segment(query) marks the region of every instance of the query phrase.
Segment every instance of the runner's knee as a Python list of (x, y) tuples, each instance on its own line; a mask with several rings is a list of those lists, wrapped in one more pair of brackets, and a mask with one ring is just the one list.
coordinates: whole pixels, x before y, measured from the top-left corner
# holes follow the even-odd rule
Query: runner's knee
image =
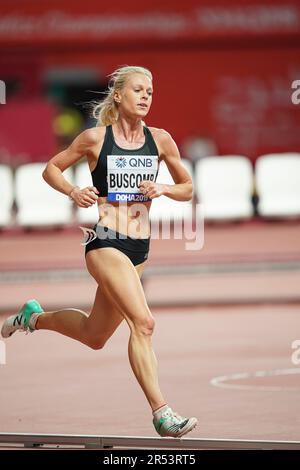
[(155, 321), (153, 317), (148, 315), (142, 318), (139, 318), (133, 321), (133, 324), (132, 329), (135, 333), (147, 336), (152, 335), (154, 330), (155, 325)]

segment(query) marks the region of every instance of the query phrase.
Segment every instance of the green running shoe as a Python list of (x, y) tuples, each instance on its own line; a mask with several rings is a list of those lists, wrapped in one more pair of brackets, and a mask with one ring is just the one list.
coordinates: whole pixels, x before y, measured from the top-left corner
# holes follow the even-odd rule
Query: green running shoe
[(11, 336), (16, 330), (22, 331), (31, 332), (35, 331), (29, 325), (30, 319), (33, 314), (40, 314), (44, 312), (40, 304), (34, 299), (27, 301), (23, 306), (18, 313), (11, 316), (7, 318), (2, 326), (1, 332), (2, 338), (7, 338)]
[(172, 437), (177, 438), (181, 437), (189, 432), (196, 427), (198, 422), (195, 417), (190, 418), (182, 417), (175, 412), (169, 407), (157, 417), (153, 417), (153, 423), (156, 430), (160, 436), (165, 437)]

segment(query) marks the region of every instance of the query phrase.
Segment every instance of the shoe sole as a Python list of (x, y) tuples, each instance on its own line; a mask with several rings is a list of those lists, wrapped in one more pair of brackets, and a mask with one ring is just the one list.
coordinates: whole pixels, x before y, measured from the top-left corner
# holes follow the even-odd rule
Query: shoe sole
[(4, 333), (5, 325), (6, 321), (11, 317), (8, 317), (3, 324), (1, 330), (1, 334), (2, 338), (6, 339), (10, 337), (16, 330), (11, 332), (12, 333), (6, 334)]

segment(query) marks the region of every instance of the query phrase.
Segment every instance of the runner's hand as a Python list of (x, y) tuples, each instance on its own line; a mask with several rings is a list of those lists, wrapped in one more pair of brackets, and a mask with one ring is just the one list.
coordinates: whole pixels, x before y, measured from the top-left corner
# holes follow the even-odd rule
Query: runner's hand
[(151, 199), (153, 199), (160, 196), (164, 194), (166, 188), (164, 184), (161, 184), (146, 180), (143, 180), (139, 186), (140, 192), (146, 196)]
[(74, 187), (70, 193), (69, 192), (69, 197), (74, 201), (77, 206), (84, 208), (90, 207), (91, 206), (97, 202), (99, 195), (98, 197), (99, 192), (97, 188), (93, 186), (91, 186), (81, 189), (78, 187)]

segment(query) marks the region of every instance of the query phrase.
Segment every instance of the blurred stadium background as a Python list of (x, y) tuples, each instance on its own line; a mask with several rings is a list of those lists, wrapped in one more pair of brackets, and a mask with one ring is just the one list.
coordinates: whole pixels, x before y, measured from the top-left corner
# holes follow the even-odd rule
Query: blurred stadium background
[[(167, 129), (178, 144), (182, 157), (194, 180), (195, 196), (191, 204), (176, 204), (169, 200), (154, 201), (151, 215), (153, 223), (168, 218), (205, 216), (205, 244), (201, 251), (187, 252), (178, 241), (153, 241), (150, 265), (180, 265), (179, 273), (197, 284), (201, 275), (204, 282), (223, 283), (224, 271), (240, 269), (247, 279), (248, 297), (252, 297), (250, 277), (257, 277), (257, 269), (280, 270), (280, 276), (298, 276), (300, 195), (300, 106), (292, 102), (293, 82), (300, 78), (300, 4), (294, 1), (210, 2), (152, 2), (150, 7), (134, 2), (105, 5), (90, 0), (88, 8), (81, 2), (52, 1), (47, 7), (40, 1), (2, 1), (0, 25), (0, 79), (6, 84), (6, 103), (0, 106), (0, 123), (1, 261), (2, 281), (1, 310), (14, 308), (24, 294), (11, 297), (9, 290), (28, 280), (28, 271), (38, 270), (38, 281), (48, 282), (50, 274), (47, 268), (64, 270), (60, 276), (72, 277), (71, 270), (83, 268), (83, 261), (78, 224), (92, 224), (97, 218), (96, 208), (75, 211), (64, 196), (47, 187), (41, 176), (46, 161), (57, 152), (66, 147), (79, 132), (94, 125), (90, 112), (89, 103), (100, 98), (108, 83), (108, 75), (117, 67), (126, 64), (136, 64), (148, 67), (153, 72), (155, 92), (153, 106), (146, 123)], [(82, 185), (88, 182), (87, 164), (83, 161), (67, 173), (68, 178)], [(256, 295), (262, 300), (270, 296), (299, 299), (298, 289), (288, 292), (275, 289), (272, 295), (269, 284)], [(148, 270), (148, 293), (155, 302), (156, 280), (161, 286), (164, 279), (150, 274), (170, 275), (171, 267), (168, 271)], [(181, 301), (216, 300), (216, 292), (201, 294), (188, 291)], [(161, 167), (160, 181), (171, 182), (167, 169)], [(72, 248), (67, 260), (65, 237)], [(54, 244), (51, 252), (44, 249), (43, 240), (47, 247)], [(64, 231), (47, 232), (53, 226)], [(22, 247), (17, 252), (13, 247), (21, 243)], [(190, 269), (191, 260), (199, 267)], [(160, 300), (168, 303), (168, 295)], [(45, 228), (37, 233), (33, 228)], [(233, 269), (231, 261), (239, 265)]]
[[(185, 240), (151, 240), (152, 249), (143, 282), (149, 305), (157, 312), (177, 313), (186, 308), (195, 315), (201, 313), (204, 327), (213, 317), (222, 335), (221, 321), (229, 332), (224, 348), (228, 351), (234, 344), (225, 315), (229, 307), (239, 322), (257, 322), (243, 353), (252, 355), (262, 326), (268, 331), (270, 343), (267, 366), (271, 366), (271, 347), (282, 368), (290, 364), (290, 345), (299, 330), (300, 273), (300, 106), (295, 81), (300, 80), (300, 4), (297, 0), (189, 1), (115, 2), (53, 0), (48, 2), (2, 0), (0, 6), (0, 78), (5, 84), (0, 113), (0, 312), (7, 314), (16, 311), (27, 298), (37, 298), (47, 310), (71, 306), (90, 310), (96, 287), (86, 271), (79, 225), (91, 226), (97, 219), (95, 208), (76, 210), (64, 196), (47, 187), (41, 176), (46, 161), (68, 145), (79, 132), (94, 125), (89, 108), (90, 101), (100, 99), (108, 83), (108, 74), (121, 65), (141, 65), (150, 69), (154, 77), (154, 101), (145, 124), (169, 130), (179, 147), (183, 161), (194, 178), (194, 201), (184, 204), (161, 198), (153, 202), (151, 217), (153, 222), (180, 219), (183, 213), (195, 224), (197, 217), (204, 216), (204, 246), (198, 251), (185, 250)], [(65, 176), (82, 186), (88, 184), (87, 163), (83, 160)], [(171, 181), (167, 169), (162, 166), (159, 178), (165, 182)], [(282, 435), (296, 438), (296, 429), (291, 426)], [(277, 333), (272, 336), (272, 311), (276, 317)], [(261, 359), (265, 358), (263, 344), (266, 338), (261, 337)], [(11, 430), (23, 427), (11, 419)], [(285, 322), (283, 338), (279, 335), (281, 321)], [(212, 426), (208, 431), (219, 434)], [(138, 432), (150, 432), (142, 428)]]

